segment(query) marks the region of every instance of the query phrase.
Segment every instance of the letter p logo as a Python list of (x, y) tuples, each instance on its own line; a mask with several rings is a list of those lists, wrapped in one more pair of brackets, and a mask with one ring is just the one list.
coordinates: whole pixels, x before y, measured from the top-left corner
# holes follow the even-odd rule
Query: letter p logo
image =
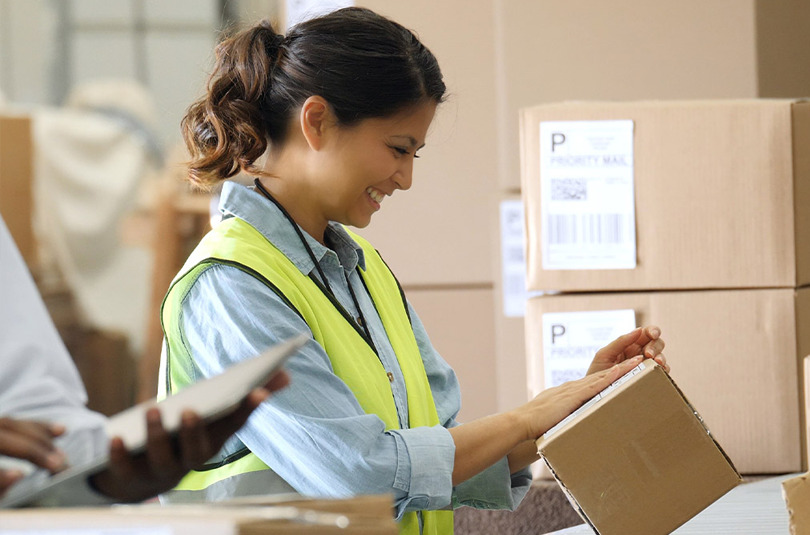
[(565, 134), (556, 132), (551, 134), (551, 148), (552, 152), (555, 152), (556, 146), (561, 145), (565, 142), (566, 138)]
[(560, 324), (555, 324), (551, 326), (551, 342), (552, 344), (556, 343), (556, 338), (564, 335), (566, 331), (565, 326)]

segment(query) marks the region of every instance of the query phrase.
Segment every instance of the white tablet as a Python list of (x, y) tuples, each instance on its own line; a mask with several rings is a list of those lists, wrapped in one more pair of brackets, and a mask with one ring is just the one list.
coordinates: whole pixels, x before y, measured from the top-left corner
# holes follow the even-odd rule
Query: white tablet
[[(147, 437), (146, 411), (155, 406), (160, 407), (163, 426), (171, 434), (177, 433), (180, 427), (182, 414), (185, 409), (192, 409), (205, 421), (213, 421), (234, 411), (251, 390), (266, 383), (288, 357), (295, 353), (310, 337), (302, 334), (274, 346), (257, 356), (234, 365), (221, 374), (198, 382), (159, 402), (151, 401), (141, 403), (110, 418), (106, 427), (108, 437), (120, 436), (129, 451), (136, 453), (145, 450)], [(8, 493), (0, 502), (0, 508), (5, 508), (41, 504), (54, 505), (58, 503), (61, 489), (68, 487), (67, 482), (79, 478), (87, 478), (105, 469), (109, 460), (106, 454), (96, 460), (79, 466), (75, 466), (51, 476), (44, 470), (11, 487)]]

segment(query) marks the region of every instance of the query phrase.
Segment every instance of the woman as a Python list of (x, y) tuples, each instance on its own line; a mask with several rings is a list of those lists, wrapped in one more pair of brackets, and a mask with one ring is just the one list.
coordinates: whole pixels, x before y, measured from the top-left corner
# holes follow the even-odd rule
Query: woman
[(241, 170), (256, 176), (255, 189), (224, 183), (220, 207), (225, 218), (198, 246), (167, 295), (162, 312), (167, 351), (163, 383), (171, 391), (201, 377), (212, 375), (280, 340), (307, 331), (313, 340), (288, 363), (292, 386), (261, 407), (207, 470), (190, 475), (168, 499), (191, 500), (294, 490), (306, 495), (339, 497), (372, 493), (392, 493), (404, 533), (452, 533), (452, 507), (516, 508), (531, 480), (526, 466), (537, 459), (533, 440), (640, 360), (642, 349), (663, 362), (657, 329), (636, 330), (598, 353), (588, 378), (546, 392), (520, 408), (459, 426), (454, 418), (461, 406), (455, 374), (431, 346), (423, 327), (380, 255), (365, 241), (343, 227), (366, 227), (386, 196), (410, 188), (413, 166), (436, 110), (445, 97), (445, 86), (436, 59), (409, 30), (366, 9), (348, 8), (295, 26), (285, 38), (263, 23), (222, 43), (207, 94), (191, 107), (183, 123), (185, 140), (192, 154), (191, 181), (210, 188)]

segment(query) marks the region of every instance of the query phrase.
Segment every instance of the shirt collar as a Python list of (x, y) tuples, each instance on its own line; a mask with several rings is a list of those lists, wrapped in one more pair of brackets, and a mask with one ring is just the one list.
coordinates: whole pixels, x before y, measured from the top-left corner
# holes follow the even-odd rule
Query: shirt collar
[[(251, 225), (284, 254), (303, 273), (308, 275), (315, 267), (293, 226), (277, 206), (254, 189), (228, 180), (223, 185), (219, 205), (219, 209), (224, 218), (237, 217)], [(326, 231), (326, 240), (334, 249), (326, 248), (301, 228), (301, 232), (315, 257), (320, 264), (328, 256), (336, 257), (340, 265), (347, 271), (353, 271), (358, 264), (365, 271), (365, 262), (362, 248), (352, 239), (341, 225), (330, 221)]]

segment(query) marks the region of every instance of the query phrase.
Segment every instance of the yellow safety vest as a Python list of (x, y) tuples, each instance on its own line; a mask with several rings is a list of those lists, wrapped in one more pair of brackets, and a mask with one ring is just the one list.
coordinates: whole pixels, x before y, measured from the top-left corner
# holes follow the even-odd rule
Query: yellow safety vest
[[(351, 323), (347, 321), (320, 288), (257, 230), (240, 218), (230, 218), (222, 222), (204, 237), (174, 281), (162, 305), (161, 319), (166, 340), (166, 384), (160, 385), (163, 392), (175, 392), (192, 383), (192, 356), (182, 342), (180, 334), (180, 311), (183, 300), (203, 270), (213, 263), (233, 265), (252, 275), (270, 287), (306, 321), (315, 339), (328, 354), (335, 374), (347, 384), (366, 413), (375, 414), (385, 423), (386, 430), (400, 428), (388, 374), (377, 355)], [(365, 269), (361, 273), (397, 357), (406, 384), (410, 427), (437, 426), (439, 421), (424, 367), (398, 283), (375, 249), (358, 235), (350, 234), (364, 251)], [(188, 473), (175, 490), (201, 490), (223, 479), (269, 468), (256, 455), (248, 453), (236, 459), (226, 459), (214, 468)], [(453, 511), (421, 511), (424, 534), (444, 535), (453, 533)], [(416, 512), (405, 513), (400, 523), (400, 533), (419, 535), (419, 520)]]

